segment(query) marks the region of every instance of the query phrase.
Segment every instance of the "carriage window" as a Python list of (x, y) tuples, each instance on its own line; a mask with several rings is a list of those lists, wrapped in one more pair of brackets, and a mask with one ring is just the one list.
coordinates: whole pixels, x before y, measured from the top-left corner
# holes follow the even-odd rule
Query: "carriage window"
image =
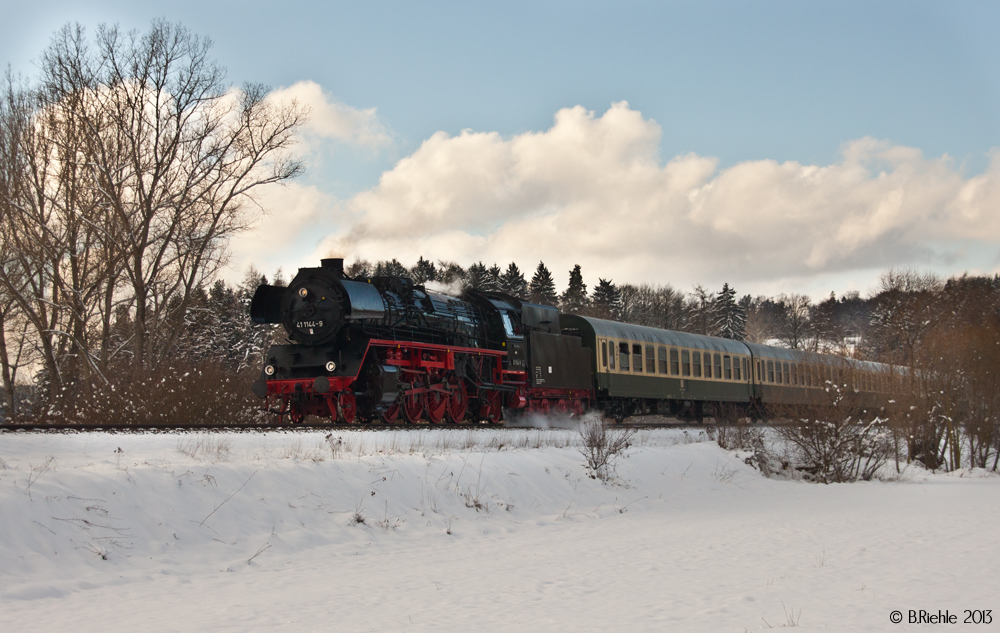
[(743, 373), (745, 377), (743, 380), (749, 380), (749, 373), (750, 371), (749, 360), (745, 357), (742, 358)]
[[(767, 363), (767, 383), (774, 383), (775, 381), (774, 366), (774, 362), (769, 360)], [(780, 370), (780, 363), (779, 365), (779, 372)]]
[(776, 379), (774, 382), (778, 384), (783, 384), (784, 380), (783, 381), (782, 368), (782, 363), (778, 361), (775, 361), (776, 375)]
[(713, 354), (714, 366), (714, 378), (718, 379), (722, 379), (722, 358), (720, 354)]
[(694, 377), (701, 377), (702, 373), (701, 356), (701, 352), (693, 352), (693, 361)]
[(674, 348), (671, 348), (670, 355), (671, 375), (679, 375), (680, 371), (679, 364), (679, 357), (678, 350)]
[(797, 364), (792, 363), (791, 368), (791, 384), (796, 385), (798, 384), (798, 377)]
[(646, 373), (656, 373), (656, 359), (654, 351), (654, 347), (651, 345), (647, 345), (645, 348), (646, 360)]
[(685, 350), (681, 352), (682, 358), (682, 376), (691, 376), (691, 370), (690, 355), (689, 351)]
[(602, 360), (602, 366), (606, 368), (608, 365), (608, 357), (607, 342), (603, 340), (601, 344)]
[(724, 356), (723, 359), (724, 379), (728, 380), (732, 380), (733, 377), (732, 372), (732, 361), (730, 356)]
[(621, 342), (619, 345), (619, 363), (621, 371), (625, 371), (629, 370), (629, 344), (625, 342)]
[(658, 365), (658, 373), (665, 375), (668, 374), (668, 370), (667, 351), (665, 347), (659, 347), (657, 351)]
[(764, 361), (758, 360), (756, 362), (756, 375), (757, 373), (756, 379), (758, 383), (764, 382), (763, 375), (764, 377), (763, 362)]
[(642, 353), (642, 345), (637, 344), (632, 346), (633, 348), (633, 370), (636, 372), (643, 372)]
[(784, 380), (784, 384), (790, 384), (790, 378), (789, 363), (783, 363)]
[(616, 356), (615, 351), (615, 340), (609, 341), (610, 350), (609, 363), (610, 369), (614, 370), (616, 365), (615, 356)]

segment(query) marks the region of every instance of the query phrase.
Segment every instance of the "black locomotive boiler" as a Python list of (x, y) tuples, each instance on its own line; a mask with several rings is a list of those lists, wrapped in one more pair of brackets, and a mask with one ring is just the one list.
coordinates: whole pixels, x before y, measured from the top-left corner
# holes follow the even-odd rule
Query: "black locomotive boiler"
[(260, 379), (252, 387), (269, 411), (298, 423), (310, 414), (345, 423), (360, 421), (454, 423), (476, 420), (500, 423), (504, 409), (580, 413), (594, 404), (590, 351), (583, 347), (581, 337), (561, 334), (559, 312), (555, 308), (525, 302), (501, 293), (466, 291), (461, 298), (434, 293), (404, 277), (345, 278), (342, 259), (323, 259), (319, 268), (302, 268), (287, 287), (260, 285), (249, 307), (253, 321), (283, 325), (288, 342), (269, 347)]

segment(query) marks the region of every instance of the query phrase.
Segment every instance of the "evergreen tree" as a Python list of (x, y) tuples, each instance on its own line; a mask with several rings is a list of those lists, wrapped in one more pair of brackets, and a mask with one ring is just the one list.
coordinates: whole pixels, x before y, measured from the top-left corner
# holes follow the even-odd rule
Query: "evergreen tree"
[(532, 302), (554, 306), (558, 303), (558, 298), (555, 288), (554, 280), (550, 272), (541, 260), (530, 282), (529, 291), (529, 297)]
[(438, 272), (433, 262), (426, 260), (421, 256), (418, 261), (411, 270), (411, 276), (416, 284), (424, 284), (429, 281), (437, 281), (438, 277)]
[(841, 336), (839, 336), (836, 319), (837, 315), (838, 301), (835, 293), (831, 292), (829, 297), (814, 307), (810, 316), (810, 320), (816, 351), (827, 351), (824, 344), (835, 344), (840, 342)]
[(412, 273), (396, 259), (394, 258), (390, 261), (381, 261), (377, 263), (375, 270), (374, 276), (379, 277), (401, 277), (410, 278)]
[(373, 276), (374, 269), (369, 261), (364, 259), (359, 259), (345, 268), (345, 275), (348, 279), (363, 280), (372, 276)]
[(587, 294), (587, 289), (582, 278), (581, 266), (576, 264), (569, 274), (569, 284), (561, 299), (561, 307), (565, 312), (572, 313), (577, 313), (586, 308), (589, 302)]
[(437, 280), (445, 284), (451, 284), (464, 279), (466, 272), (460, 265), (454, 262), (448, 262), (439, 260), (437, 266), (438, 272), (438, 276)]
[(503, 292), (522, 300), (528, 299), (528, 284), (524, 276), (514, 262), (511, 262), (504, 273), (501, 277), (501, 287)]
[(486, 285), (485, 290), (489, 291), (498, 292), (502, 292), (502, 272), (499, 266), (495, 262), (487, 271)]
[(481, 261), (467, 268), (463, 281), (463, 287), (467, 290), (488, 290), (489, 280), (489, 271)]
[(741, 341), (746, 338), (746, 314), (736, 300), (736, 291), (725, 283), (722, 289), (712, 303), (712, 319), (711, 330), (713, 335)]
[(598, 285), (594, 290), (592, 297), (592, 305), (595, 317), (607, 319), (616, 319), (620, 318), (621, 306), (621, 293), (619, 289), (612, 281), (601, 278)]

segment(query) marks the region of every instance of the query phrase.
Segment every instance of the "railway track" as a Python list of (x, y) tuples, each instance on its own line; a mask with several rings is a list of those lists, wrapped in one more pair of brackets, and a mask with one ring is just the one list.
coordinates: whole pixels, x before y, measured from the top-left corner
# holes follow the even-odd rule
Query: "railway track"
[[(519, 429), (558, 430), (572, 430), (576, 427), (570, 422), (563, 421), (546, 429), (535, 426), (517, 423), (485, 424), (472, 423), (460, 424), (344, 424), (293, 424), (289, 422), (253, 425), (202, 424), (188, 425), (167, 424), (157, 425), (127, 426), (55, 423), (0, 423), (0, 434), (22, 433), (94, 433), (149, 434), (206, 431), (241, 433), (320, 431), (421, 431), (432, 430), (437, 431)], [(687, 428), (703, 429), (718, 426), (714, 423), (699, 424), (659, 418), (658, 420), (628, 420), (615, 426), (623, 428), (651, 429), (664, 428), (682, 429)]]

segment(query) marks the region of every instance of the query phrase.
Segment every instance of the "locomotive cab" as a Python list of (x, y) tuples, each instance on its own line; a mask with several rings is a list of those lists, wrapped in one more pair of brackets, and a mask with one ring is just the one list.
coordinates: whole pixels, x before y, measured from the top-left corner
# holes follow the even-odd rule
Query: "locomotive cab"
[(467, 298), (481, 307), (486, 314), (488, 337), (492, 347), (507, 352), (502, 369), (512, 371), (524, 371), (527, 366), (527, 355), (522, 322), (522, 303), (517, 299), (503, 293), (492, 292), (471, 291), (467, 293)]

